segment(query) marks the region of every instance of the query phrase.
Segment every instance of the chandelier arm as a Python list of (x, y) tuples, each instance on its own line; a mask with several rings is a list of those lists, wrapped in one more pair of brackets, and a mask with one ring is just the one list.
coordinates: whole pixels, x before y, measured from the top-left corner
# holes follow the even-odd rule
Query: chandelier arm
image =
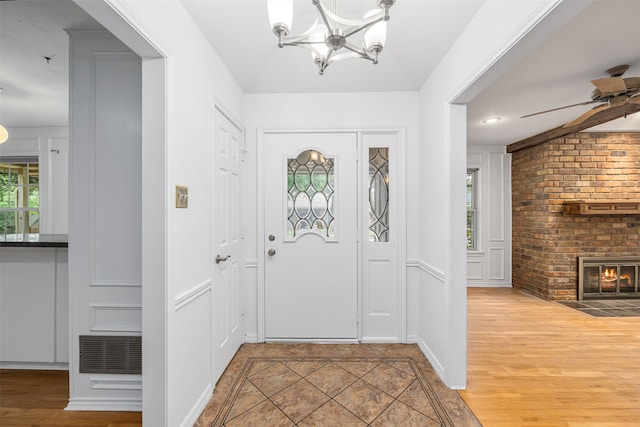
[(355, 52), (349, 51), (351, 52), (345, 52), (338, 55), (333, 56), (330, 61), (326, 61), (329, 63), (332, 63), (340, 61), (344, 59), (357, 58), (370, 59), (365, 57), (364, 57), (360, 54), (362, 53)]
[(352, 52), (358, 56), (364, 59), (368, 59), (369, 60), (374, 61), (374, 59), (370, 57), (366, 51), (364, 50), (359, 49), (348, 43), (343, 47), (346, 49)]
[(316, 7), (317, 8), (320, 15), (325, 24), (328, 29), (332, 29), (335, 27), (330, 25), (327, 16), (328, 10), (326, 13), (324, 9), (324, 8), (319, 0), (313, 0), (313, 2)]
[(357, 33), (370, 27), (384, 20), (384, 17), (380, 17), (380, 18), (360, 26), (352, 27), (350, 28), (345, 32), (344, 37), (347, 38), (352, 35)]
[[(323, 13), (327, 15), (325, 16), (332, 21), (348, 27), (353, 26), (358, 26), (366, 24), (372, 19), (376, 19), (381, 18), (384, 20), (389, 20), (385, 18), (385, 13), (383, 8), (377, 14), (365, 19), (353, 19), (343, 18), (333, 13), (329, 10), (325, 10), (323, 9)], [(320, 4), (318, 7), (322, 7)]]

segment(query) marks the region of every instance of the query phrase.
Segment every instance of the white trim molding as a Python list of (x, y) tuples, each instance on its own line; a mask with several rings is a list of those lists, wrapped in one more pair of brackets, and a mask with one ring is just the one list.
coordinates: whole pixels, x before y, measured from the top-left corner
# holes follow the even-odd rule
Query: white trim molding
[[(92, 304), (90, 306), (90, 332), (123, 332), (142, 333), (142, 304)], [(127, 324), (122, 320), (128, 317), (132, 320), (135, 316), (137, 321)], [(99, 323), (100, 317), (113, 320), (108, 323)]]
[(97, 398), (70, 398), (67, 406), (64, 410), (69, 411), (117, 411), (138, 412), (142, 411), (142, 398), (105, 398), (101, 399)]
[(91, 389), (112, 390), (142, 390), (142, 375), (115, 375), (111, 374), (109, 375), (92, 375), (89, 380)]
[(442, 271), (420, 260), (410, 259), (412, 260), (407, 260), (406, 265), (407, 268), (416, 268), (430, 275), (444, 284), (446, 274)]
[(208, 292), (212, 289), (212, 280), (208, 280), (176, 296), (174, 302), (174, 310), (178, 311), (191, 303)]

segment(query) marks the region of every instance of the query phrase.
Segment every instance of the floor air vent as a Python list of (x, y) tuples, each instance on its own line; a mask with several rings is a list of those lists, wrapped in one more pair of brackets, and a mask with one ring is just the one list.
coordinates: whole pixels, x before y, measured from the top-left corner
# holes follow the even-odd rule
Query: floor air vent
[(80, 373), (134, 374), (141, 374), (142, 370), (142, 345), (140, 336), (92, 336), (80, 336)]

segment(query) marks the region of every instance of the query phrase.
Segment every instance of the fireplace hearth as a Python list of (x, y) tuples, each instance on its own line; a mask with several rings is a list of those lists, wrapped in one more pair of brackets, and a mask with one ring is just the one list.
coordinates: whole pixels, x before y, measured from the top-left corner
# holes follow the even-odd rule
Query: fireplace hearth
[(578, 292), (578, 300), (591, 299), (605, 299), (640, 298), (640, 281), (639, 277), (640, 265), (640, 257), (579, 257), (578, 270), (579, 287)]

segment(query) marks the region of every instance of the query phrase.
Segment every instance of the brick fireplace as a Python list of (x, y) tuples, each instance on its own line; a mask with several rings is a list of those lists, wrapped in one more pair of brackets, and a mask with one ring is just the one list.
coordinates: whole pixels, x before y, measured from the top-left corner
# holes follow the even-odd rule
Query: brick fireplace
[(580, 257), (604, 258), (609, 257), (640, 257), (640, 213), (633, 209), (634, 203), (640, 201), (640, 133), (595, 133), (581, 132), (556, 139), (540, 145), (512, 153), (512, 208), (513, 286), (547, 300), (575, 300), (578, 296), (578, 262)]

